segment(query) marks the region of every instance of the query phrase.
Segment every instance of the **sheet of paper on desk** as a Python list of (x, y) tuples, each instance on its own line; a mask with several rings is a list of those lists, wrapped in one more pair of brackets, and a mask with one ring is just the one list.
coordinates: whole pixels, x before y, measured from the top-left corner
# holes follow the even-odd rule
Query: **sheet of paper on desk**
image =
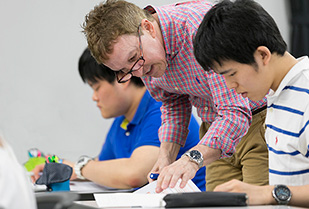
[(172, 193), (195, 192), (200, 192), (199, 188), (190, 180), (186, 186), (182, 189), (179, 187), (181, 180), (179, 180), (174, 188), (168, 188), (160, 193), (158, 195), (155, 191), (156, 185), (156, 181), (149, 184), (132, 193), (123, 193), (101, 194), (94, 194), (96, 202), (99, 207), (164, 207), (165, 203), (162, 198), (167, 194)]
[(164, 207), (165, 203), (162, 198), (167, 194), (146, 194), (124, 193), (106, 193), (104, 194), (94, 194), (95, 199), (97, 204), (100, 208), (107, 207)]
[[(175, 187), (173, 188), (168, 188), (161, 192), (161, 193), (165, 194), (174, 193), (194, 192), (200, 192), (200, 189), (194, 184), (192, 180), (189, 180), (187, 184), (184, 188), (180, 188), (179, 185), (180, 187), (181, 180), (179, 179)], [(156, 193), (155, 190), (157, 183), (157, 181), (153, 181), (153, 182), (135, 191), (134, 193), (150, 194), (154, 194)]]
[(98, 192), (111, 192), (113, 191), (122, 192), (133, 191), (129, 189), (121, 190), (113, 188), (102, 186), (90, 181), (70, 181), (70, 191), (77, 192), (89, 192), (93, 193)]

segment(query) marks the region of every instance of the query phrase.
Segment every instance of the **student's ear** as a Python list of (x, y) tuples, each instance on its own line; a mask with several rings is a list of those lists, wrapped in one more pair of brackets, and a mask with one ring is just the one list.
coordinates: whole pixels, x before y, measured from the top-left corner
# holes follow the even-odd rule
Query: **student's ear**
[(149, 33), (153, 38), (156, 36), (156, 33), (154, 25), (152, 22), (146, 19), (143, 19), (141, 22), (141, 28), (145, 31)]
[(272, 55), (270, 51), (267, 47), (263, 46), (259, 46), (256, 50), (257, 55), (258, 57), (262, 62), (264, 66), (268, 64), (270, 62), (271, 58)]

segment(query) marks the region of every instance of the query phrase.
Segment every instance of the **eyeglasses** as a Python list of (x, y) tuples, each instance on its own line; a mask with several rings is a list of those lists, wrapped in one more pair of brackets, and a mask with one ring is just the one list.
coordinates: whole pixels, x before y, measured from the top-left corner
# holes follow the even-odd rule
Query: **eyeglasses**
[(139, 39), (140, 56), (136, 61), (131, 68), (127, 73), (122, 71), (122, 70), (115, 72), (116, 74), (118, 83), (124, 83), (131, 79), (133, 75), (132, 73), (135, 71), (139, 70), (140, 68), (144, 66), (145, 60), (143, 57), (143, 53), (141, 41), (140, 30), (140, 25), (139, 25), (137, 30)]

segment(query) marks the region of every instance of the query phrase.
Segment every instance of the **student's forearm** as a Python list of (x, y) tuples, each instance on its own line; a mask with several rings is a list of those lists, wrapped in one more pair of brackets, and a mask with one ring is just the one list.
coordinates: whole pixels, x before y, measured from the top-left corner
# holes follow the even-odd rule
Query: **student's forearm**
[(145, 169), (141, 169), (135, 165), (132, 164), (129, 159), (124, 158), (124, 159), (111, 160), (105, 161), (92, 161), (87, 164), (82, 170), (82, 175), (87, 179), (94, 182), (105, 186), (122, 189), (133, 188), (141, 186), (147, 183), (147, 175), (151, 168), (149, 168), (148, 172), (144, 172)]
[(304, 207), (309, 207), (309, 200), (308, 196), (309, 190), (309, 185), (304, 185), (302, 186), (288, 186), (291, 191), (292, 195), (291, 202), (290, 200), (290, 205)]
[(133, 188), (142, 186), (148, 182), (147, 176), (151, 169), (154, 165), (158, 157), (159, 151), (159, 147), (153, 146), (142, 146), (134, 150), (130, 158), (124, 158), (111, 160), (101, 161), (90, 161), (81, 171), (83, 176), (87, 179), (95, 182), (102, 185), (115, 188)]
[[(292, 195), (289, 205), (303, 207), (308, 207), (309, 205), (308, 193), (309, 191), (309, 185), (304, 185), (302, 186), (288, 186), (290, 190)], [(270, 185), (267, 186), (257, 187), (259, 191), (254, 191), (254, 193), (250, 196), (254, 197), (254, 201), (258, 204), (263, 204), (274, 205), (278, 204), (274, 198), (272, 194), (272, 192), (274, 188), (274, 186)], [(265, 196), (261, 196), (262, 193)], [(250, 205), (250, 200), (249, 203)]]

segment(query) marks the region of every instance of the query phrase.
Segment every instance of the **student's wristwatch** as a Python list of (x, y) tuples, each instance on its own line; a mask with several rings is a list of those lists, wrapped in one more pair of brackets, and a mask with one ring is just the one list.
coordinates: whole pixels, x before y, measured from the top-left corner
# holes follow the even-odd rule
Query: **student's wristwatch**
[(184, 156), (188, 156), (190, 160), (190, 161), (194, 162), (198, 165), (198, 169), (199, 168), (203, 167), (203, 156), (201, 152), (197, 150), (191, 150), (186, 152), (182, 155)]
[(275, 185), (274, 190), (273, 188), (272, 194), (274, 198), (280, 206), (281, 205), (286, 205), (288, 204), (290, 200), (292, 195), (290, 190), (287, 186), (283, 185)]
[(82, 155), (84, 156), (81, 156), (75, 164), (74, 166), (74, 170), (76, 175), (78, 179), (82, 179), (82, 180), (86, 179), (83, 175), (82, 177), (81, 171), (84, 166), (87, 165), (88, 162), (94, 159), (88, 156)]

